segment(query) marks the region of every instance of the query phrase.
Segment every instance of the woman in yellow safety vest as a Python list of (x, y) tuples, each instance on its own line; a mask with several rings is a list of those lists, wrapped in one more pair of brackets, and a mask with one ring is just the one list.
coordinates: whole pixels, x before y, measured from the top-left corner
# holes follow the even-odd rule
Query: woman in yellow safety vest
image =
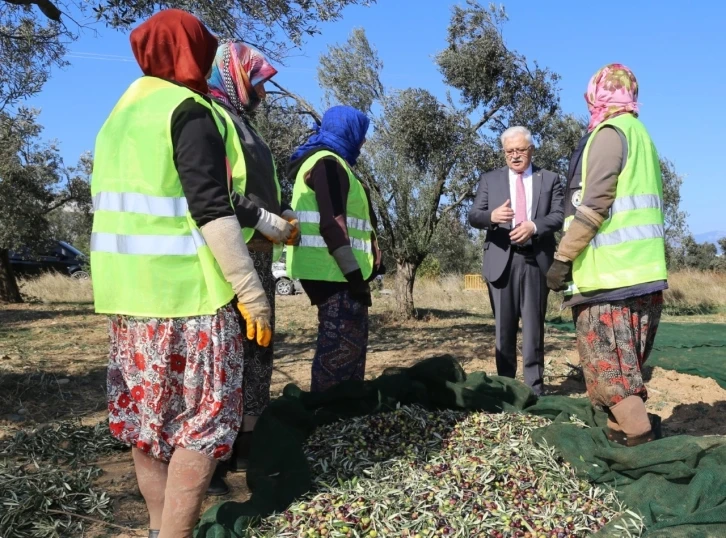
[[(249, 117), (266, 95), (264, 84), (277, 73), (261, 53), (244, 43), (223, 43), (218, 49), (211, 75), (208, 81), (210, 94), (229, 116), (235, 126), (227, 141), (229, 154), (240, 156), (231, 171), (234, 191), (239, 195), (236, 211), (249, 252), (271, 308), (271, 326), (273, 338), (266, 348), (251, 340), (245, 343), (243, 389), (243, 424), (234, 446), (232, 457), (229, 462), (230, 471), (238, 471), (246, 468), (252, 432), (258, 418), (269, 402), (272, 371), (275, 311), (275, 282), (272, 272), (273, 244), (293, 243), (297, 235), (295, 215), (288, 206), (281, 204), (280, 191), (273, 155), (263, 138), (259, 135)], [(208, 490), (210, 495), (224, 495), (230, 490), (223, 479), (225, 469), (218, 465)]]
[(652, 349), (662, 310), (663, 290), (667, 288), (662, 182), (657, 151), (646, 129), (638, 118), (638, 86), (634, 74), (622, 64), (611, 64), (602, 68), (592, 77), (585, 96), (591, 116), (587, 135), (573, 156), (570, 167), (565, 226), (566, 231), (555, 256), (555, 261), (548, 274), (548, 284), (551, 289), (565, 292), (564, 306), (572, 307), (577, 334), (577, 343), (589, 397), (594, 405), (605, 410), (608, 415), (607, 435), (610, 440), (628, 446), (634, 446), (660, 437), (659, 418), (647, 414), (645, 404), (647, 394), (641, 369)]
[(368, 308), (371, 304), (369, 281), (382, 272), (381, 257), (376, 240), (376, 219), (367, 189), (353, 171), (367, 132), (369, 120), (365, 114), (349, 106), (336, 106), (326, 111), (317, 132), (293, 154), (287, 176), (294, 182), (292, 206), (300, 222), (300, 244), (290, 248), (287, 257), (287, 271), (291, 278), (299, 279), (312, 304), (317, 306), (319, 323), (317, 346), (311, 373), (311, 391), (322, 391), (344, 380), (360, 380), (364, 379), (368, 334)]
[[(145, 76), (135, 81), (117, 103), (97, 136), (91, 189), (94, 203), (91, 261), (96, 311), (110, 317), (110, 357), (108, 371), (108, 405), (111, 434), (132, 447), (138, 483), (150, 515), (150, 537), (191, 538), (205, 492), (218, 461), (228, 458), (242, 421), (243, 341), (239, 312), (245, 319), (248, 337), (265, 347), (271, 338), (270, 307), (244, 242), (228, 185), (225, 140), (235, 127), (208, 97), (207, 77), (216, 54), (217, 40), (198, 19), (181, 10), (164, 10), (155, 15), (131, 32), (132, 51)], [(236, 156), (230, 156), (230, 168), (235, 167)]]

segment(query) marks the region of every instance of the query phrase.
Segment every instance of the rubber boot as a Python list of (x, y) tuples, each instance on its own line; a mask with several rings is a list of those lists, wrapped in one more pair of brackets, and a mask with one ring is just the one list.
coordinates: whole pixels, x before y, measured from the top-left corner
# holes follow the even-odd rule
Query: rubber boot
[(224, 478), (226, 474), (226, 465), (219, 463), (215, 470), (206, 493), (209, 496), (223, 496), (229, 494), (230, 489)]
[(617, 443), (625, 446), (627, 437), (615, 420), (609, 416), (607, 422), (606, 434), (609, 441)]
[(636, 446), (654, 440), (655, 436), (650, 418), (646, 411), (645, 404), (641, 398), (637, 396), (629, 396), (609, 409), (625, 436), (624, 444), (618, 436), (614, 436), (614, 441), (629, 447)]
[(232, 456), (229, 461), (229, 470), (234, 473), (239, 472), (246, 471), (248, 467), (252, 436), (253, 432), (249, 431), (250, 432), (240, 432), (237, 437), (233, 446)]

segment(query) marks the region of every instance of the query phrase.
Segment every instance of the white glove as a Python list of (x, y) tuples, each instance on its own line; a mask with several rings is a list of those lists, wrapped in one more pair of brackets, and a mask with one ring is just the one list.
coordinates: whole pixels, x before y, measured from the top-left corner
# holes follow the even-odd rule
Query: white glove
[(225, 278), (231, 285), (239, 301), (237, 307), (245, 320), (247, 339), (256, 340), (258, 344), (264, 347), (268, 346), (272, 337), (271, 321), (271, 309), (260, 280), (243, 238), (237, 217), (224, 217), (210, 222), (201, 228), (202, 235), (219, 265)]
[(285, 243), (290, 239), (295, 226), (288, 222), (284, 219), (264, 209), (260, 208), (259, 220), (254, 228), (264, 235), (267, 239), (276, 244)]

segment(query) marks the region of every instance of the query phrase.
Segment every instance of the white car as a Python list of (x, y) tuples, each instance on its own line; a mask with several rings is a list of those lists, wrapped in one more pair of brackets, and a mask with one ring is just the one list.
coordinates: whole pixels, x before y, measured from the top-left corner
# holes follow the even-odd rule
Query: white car
[(293, 295), (303, 291), (300, 281), (296, 279), (294, 280), (287, 275), (285, 262), (281, 260), (272, 264), (272, 273), (275, 280), (275, 290), (278, 295)]

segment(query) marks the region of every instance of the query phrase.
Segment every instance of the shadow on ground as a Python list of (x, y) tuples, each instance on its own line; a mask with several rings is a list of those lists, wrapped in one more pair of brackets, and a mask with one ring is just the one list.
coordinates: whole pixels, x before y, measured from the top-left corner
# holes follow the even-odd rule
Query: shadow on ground
[(695, 436), (718, 435), (726, 435), (726, 401), (721, 401), (711, 404), (706, 403), (680, 404), (674, 408), (670, 417), (662, 421), (663, 435), (677, 435), (682, 434)]

